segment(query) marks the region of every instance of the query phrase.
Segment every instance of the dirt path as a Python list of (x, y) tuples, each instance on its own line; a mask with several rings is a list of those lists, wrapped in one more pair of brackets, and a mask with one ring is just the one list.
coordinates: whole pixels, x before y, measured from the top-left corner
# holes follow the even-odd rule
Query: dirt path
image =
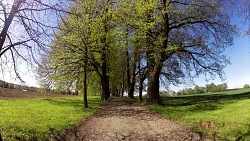
[(199, 140), (199, 136), (195, 134), (184, 129), (175, 123), (165, 119), (161, 116), (148, 110), (146, 107), (138, 103), (126, 101), (120, 98), (112, 98), (109, 103), (99, 109), (93, 116), (89, 118), (83, 123), (77, 127), (68, 131), (66, 135), (62, 136), (57, 136), (58, 140), (80, 141), (84, 140), (85, 141), (118, 141), (122, 140), (129, 141), (157, 141), (170, 141), (195, 140)]

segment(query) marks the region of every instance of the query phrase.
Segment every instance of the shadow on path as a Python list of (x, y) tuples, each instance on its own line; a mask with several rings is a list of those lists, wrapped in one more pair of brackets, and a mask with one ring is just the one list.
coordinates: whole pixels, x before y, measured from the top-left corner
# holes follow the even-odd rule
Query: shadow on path
[(112, 97), (105, 105), (98, 109), (96, 113), (78, 126), (68, 130), (63, 134), (59, 134), (55, 135), (51, 133), (53, 140), (68, 141), (86, 141), (84, 140), (93, 141), (130, 141), (146, 141), (144, 140), (150, 141), (155, 140), (164, 141), (169, 140), (173, 141), (200, 140), (200, 137), (196, 134), (190, 131), (184, 129), (180, 126), (175, 123), (165, 119), (160, 115), (150, 111), (144, 106), (139, 103), (123, 100), (125, 99)]

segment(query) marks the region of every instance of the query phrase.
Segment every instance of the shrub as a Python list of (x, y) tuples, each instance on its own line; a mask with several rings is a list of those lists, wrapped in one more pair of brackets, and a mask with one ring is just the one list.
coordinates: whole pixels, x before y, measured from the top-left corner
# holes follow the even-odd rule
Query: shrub
[(250, 88), (250, 85), (249, 84), (245, 84), (243, 88)]

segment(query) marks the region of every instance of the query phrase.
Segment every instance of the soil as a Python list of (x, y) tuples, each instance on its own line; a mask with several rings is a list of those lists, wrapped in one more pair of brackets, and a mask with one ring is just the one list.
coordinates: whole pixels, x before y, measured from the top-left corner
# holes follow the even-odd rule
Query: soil
[(17, 89), (1, 88), (0, 89), (0, 99), (23, 99), (38, 98), (42, 98), (59, 97), (65, 97), (74, 96), (72, 95), (68, 95), (64, 94), (66, 95), (52, 93), (44, 94), (37, 92), (25, 91)]
[(53, 140), (78, 141), (122, 141), (120, 140), (129, 141), (174, 141), (195, 140), (199, 140), (201, 139), (199, 135), (187, 130), (175, 123), (166, 119), (160, 115), (151, 111), (146, 107), (142, 104), (135, 102), (127, 101), (123, 99), (119, 98), (111, 98), (108, 103), (101, 107), (94, 115), (90, 117), (78, 126), (68, 130), (63, 134), (52, 135)]

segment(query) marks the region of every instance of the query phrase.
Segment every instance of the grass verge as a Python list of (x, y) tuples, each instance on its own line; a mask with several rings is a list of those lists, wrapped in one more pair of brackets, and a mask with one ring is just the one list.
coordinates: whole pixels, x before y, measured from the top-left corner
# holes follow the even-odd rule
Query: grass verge
[(235, 91), (216, 93), (205, 94), (173, 97), (162, 97), (163, 105), (149, 104), (148, 107), (152, 110), (157, 112), (161, 114), (168, 119), (173, 120), (187, 128), (203, 134), (206, 134), (211, 137), (218, 137), (224, 140), (250, 140), (250, 89), (241, 89)]
[(48, 134), (51, 132), (55, 133), (62, 132), (66, 129), (76, 125), (80, 123), (84, 119), (92, 114), (100, 105), (100, 100), (98, 96), (88, 96), (89, 108), (83, 108), (83, 101), (81, 97), (63, 98), (38, 99), (34, 99), (4, 100), (0, 100), (0, 133), (2, 134), (3, 140), (48, 140)]

